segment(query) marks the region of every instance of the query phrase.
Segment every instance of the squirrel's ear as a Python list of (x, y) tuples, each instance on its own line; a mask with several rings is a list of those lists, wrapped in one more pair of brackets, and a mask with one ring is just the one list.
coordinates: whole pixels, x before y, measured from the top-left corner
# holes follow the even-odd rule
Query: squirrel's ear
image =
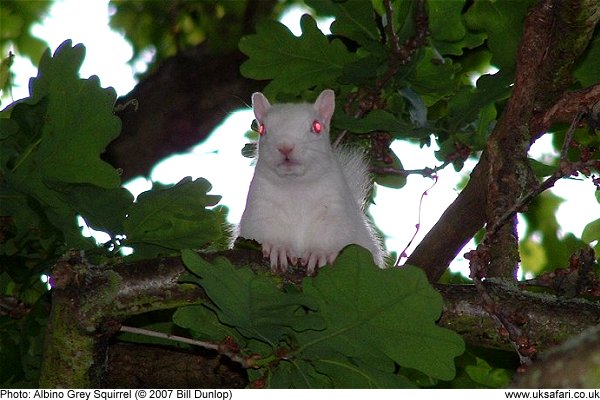
[(255, 116), (259, 123), (263, 121), (266, 114), (268, 110), (271, 106), (268, 100), (263, 94), (259, 92), (255, 92), (252, 96), (252, 105)]
[(322, 117), (325, 122), (329, 123), (335, 109), (335, 95), (334, 91), (330, 89), (327, 89), (322, 91), (315, 102), (314, 107), (318, 114)]

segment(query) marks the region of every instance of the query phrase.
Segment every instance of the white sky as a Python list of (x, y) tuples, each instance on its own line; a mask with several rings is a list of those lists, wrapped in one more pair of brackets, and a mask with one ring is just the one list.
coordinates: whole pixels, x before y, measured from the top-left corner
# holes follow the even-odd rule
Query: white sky
[[(81, 70), (81, 76), (85, 78), (91, 75), (99, 75), (102, 86), (113, 86), (119, 95), (127, 94), (135, 85), (134, 70), (128, 63), (132, 55), (131, 48), (121, 35), (111, 31), (108, 26), (108, 0), (64, 0), (56, 3), (42, 25), (35, 26), (32, 33), (46, 40), (53, 51), (66, 39), (70, 38), (75, 43), (83, 43), (86, 47), (86, 58)], [(185, 176), (206, 177), (213, 185), (212, 193), (223, 195), (222, 203), (230, 208), (229, 220), (237, 224), (245, 205), (245, 196), (253, 171), (249, 160), (241, 156), (240, 151), (246, 142), (244, 136), (253, 118), (250, 109), (233, 114), (217, 128), (207, 141), (194, 148), (187, 154), (173, 157), (160, 163), (152, 172), (151, 178), (165, 183), (175, 183)], [(388, 250), (402, 251), (414, 233), (421, 194), (432, 185), (431, 179), (410, 175), (407, 186), (399, 191), (378, 186), (375, 204), (370, 209), (376, 224), (386, 235), (386, 243)], [(562, 180), (553, 189), (554, 193), (568, 200), (560, 206), (557, 217), (564, 232), (571, 232), (580, 237), (583, 229), (587, 223), (600, 216), (600, 207), (594, 197), (594, 187), (590, 181)], [(457, 195), (455, 188), (460, 178), (450, 167), (439, 173), (439, 182), (424, 199), (421, 215), (421, 229), (409, 252), (413, 249)], [(408, 170), (439, 165), (433, 154), (434, 149), (420, 149), (416, 146), (397, 141), (392, 147)], [(13, 69), (17, 75), (12, 92), (14, 100), (28, 96), (28, 78), (36, 75), (37, 71), (27, 60), (17, 57)], [(536, 158), (549, 151), (549, 137), (545, 137), (532, 148), (531, 154)], [(287, 15), (283, 20), (295, 33), (299, 33), (299, 18), (302, 13), (297, 11)], [(136, 194), (151, 187), (149, 182), (140, 179), (127, 187)], [(467, 271), (467, 263), (460, 255), (453, 265), (456, 269)], [(464, 170), (468, 172), (474, 166), (474, 162), (468, 162)], [(328, 21), (322, 21), (320, 29), (328, 29)], [(135, 70), (142, 71), (145, 65), (135, 65)]]

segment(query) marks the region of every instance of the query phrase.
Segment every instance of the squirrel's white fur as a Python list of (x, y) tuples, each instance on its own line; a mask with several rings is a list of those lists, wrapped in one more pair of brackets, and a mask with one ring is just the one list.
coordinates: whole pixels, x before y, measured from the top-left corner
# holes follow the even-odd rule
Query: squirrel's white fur
[[(342, 248), (350, 244), (358, 244), (370, 251), (376, 264), (383, 268), (383, 253), (380, 241), (364, 212), (367, 194), (371, 183), (366, 162), (362, 153), (344, 148), (332, 149), (329, 137), (329, 128), (335, 105), (334, 91), (324, 90), (313, 104), (289, 104), (271, 105), (262, 93), (253, 93), (252, 100), (254, 113), (263, 133), (259, 139), (258, 154), (254, 175), (249, 190), (246, 206), (239, 225), (239, 236), (257, 241), (262, 244), (264, 256), (269, 258), (273, 270), (286, 270), (289, 262), (294, 264), (299, 261), (307, 267), (308, 274), (313, 274), (316, 268), (333, 262)], [(315, 120), (320, 126), (314, 128)]]

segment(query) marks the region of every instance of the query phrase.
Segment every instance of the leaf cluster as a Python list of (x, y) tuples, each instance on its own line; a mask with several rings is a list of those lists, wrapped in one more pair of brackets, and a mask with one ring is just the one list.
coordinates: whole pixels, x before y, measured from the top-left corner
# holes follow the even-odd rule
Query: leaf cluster
[[(521, 36), (523, 20), (533, 1), (480, 1), (476, 2), (435, 0), (427, 1), (429, 32), (428, 42), (394, 68), (398, 57), (393, 48), (393, 39), (402, 45), (408, 43), (419, 33), (415, 20), (417, 9), (417, 1), (390, 2), (393, 12), (388, 16), (383, 0), (368, 2), (357, 0), (340, 1), (307, 1), (317, 14), (335, 17), (329, 36), (317, 29), (314, 18), (306, 14), (301, 19), (302, 34), (297, 38), (283, 24), (273, 21), (265, 21), (257, 25), (255, 34), (243, 37), (238, 46), (249, 58), (241, 67), (242, 74), (253, 79), (270, 80), (264, 91), (271, 98), (283, 101), (298, 98), (312, 99), (324, 87), (332, 88), (340, 95), (332, 125), (335, 129), (334, 135), (344, 132), (354, 134), (345, 140), (370, 143), (374, 150), (374, 165), (401, 168), (401, 155), (394, 154), (390, 148), (380, 149), (376, 134), (382, 132), (388, 135), (387, 143), (394, 139), (417, 141), (422, 145), (429, 145), (433, 136), (440, 148), (436, 155), (440, 161), (452, 162), (457, 170), (462, 168), (464, 160), (482, 150), (512, 87), (517, 46)], [(599, 51), (596, 39), (586, 56), (577, 67), (574, 74), (581, 85), (598, 82), (597, 66), (593, 56)], [(400, 188), (406, 180), (387, 180), (377, 177), (378, 183)], [(390, 37), (388, 23), (394, 33)]]
[(186, 280), (197, 284), (205, 290), (212, 302), (203, 305), (180, 308), (174, 316), (174, 323), (191, 330), (196, 337), (216, 342), (235, 342), (250, 369), (251, 385), (284, 388), (352, 388), (413, 387), (417, 384), (408, 378), (414, 370), (435, 380), (450, 380), (455, 376), (454, 358), (464, 351), (463, 341), (456, 333), (435, 324), (441, 313), (442, 298), (429, 284), (423, 272), (416, 268), (379, 270), (373, 263), (369, 252), (357, 246), (350, 246), (342, 252), (333, 266), (321, 270), (316, 278), (304, 278), (301, 291), (294, 287), (279, 288), (273, 276), (256, 274), (248, 269), (237, 269), (223, 257), (209, 263), (192, 251), (183, 251), (183, 260), (192, 273)]
[[(0, 329), (4, 338), (0, 343), (0, 354), (15, 356), (14, 339), (24, 344), (34, 339), (29, 336), (19, 336), (20, 323), (15, 322), (19, 308), (32, 308), (47, 290), (40, 277), (48, 273), (59, 257), (69, 249), (83, 250), (97, 264), (121, 257), (120, 249), (127, 247), (134, 250), (130, 258), (154, 257), (173, 253), (183, 248), (208, 248), (224, 241), (225, 209), (215, 206), (221, 197), (209, 194), (211, 183), (201, 178), (193, 181), (188, 177), (172, 187), (155, 186), (152, 190), (141, 194), (135, 202), (132, 195), (122, 187), (118, 171), (101, 159), (103, 150), (120, 132), (120, 120), (112, 113), (117, 93), (111, 88), (101, 88), (97, 77), (79, 79), (78, 72), (85, 54), (85, 47), (65, 41), (52, 56), (47, 50), (41, 59), (38, 76), (30, 80), (30, 96), (3, 111), (0, 120), (0, 214), (2, 221), (0, 232), (0, 295), (3, 302), (15, 302), (13, 312), (0, 314)], [(77, 218), (84, 220), (84, 225), (106, 233), (109, 239), (99, 246), (92, 238), (83, 236)], [(4, 383), (28, 376), (12, 363), (3, 364), (8, 370), (0, 372)], [(42, 338), (35, 332), (37, 340)]]

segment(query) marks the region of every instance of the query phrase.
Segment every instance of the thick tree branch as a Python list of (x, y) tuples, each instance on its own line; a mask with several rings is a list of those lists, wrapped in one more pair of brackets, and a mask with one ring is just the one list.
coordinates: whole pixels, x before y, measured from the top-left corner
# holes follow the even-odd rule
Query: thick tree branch
[(122, 131), (119, 137), (111, 143), (104, 155), (105, 159), (115, 167), (122, 169), (122, 176), (125, 181), (140, 175), (147, 175), (153, 165), (167, 156), (178, 152), (182, 152), (204, 140), (232, 111), (246, 107), (246, 99), (250, 98), (252, 92), (259, 90), (264, 85), (260, 82), (244, 78), (239, 74), (239, 65), (243, 62), (245, 55), (237, 51), (215, 57), (208, 45), (200, 45), (166, 60), (153, 72), (142, 81), (128, 94), (118, 100), (117, 106), (124, 104), (133, 99), (137, 100), (139, 107), (127, 107), (117, 113), (122, 121)]
[(600, 352), (600, 325), (596, 325), (576, 336), (571, 338), (553, 350), (542, 356), (540, 360), (530, 367), (521, 375), (517, 376), (516, 388), (587, 388), (591, 389), (600, 387), (600, 376), (598, 372), (600, 368), (600, 360), (597, 356)]
[[(521, 88), (530, 88), (531, 94), (525, 90), (514, 91), (510, 101), (514, 105), (505, 109), (503, 114), (510, 114), (519, 120), (508, 121), (506, 117), (500, 116), (505, 122), (496, 126), (496, 131), (513, 127), (520, 129), (527, 128), (531, 143), (543, 134), (555, 122), (566, 120), (570, 121), (581, 108), (600, 101), (600, 94), (597, 87), (589, 88), (572, 94), (564, 93), (570, 83), (570, 72), (575, 61), (584, 51), (600, 18), (600, 5), (597, 1), (586, 0), (553, 1), (543, 0), (537, 7), (550, 21), (528, 17), (517, 60), (517, 65), (529, 66), (529, 69), (519, 68), (515, 80)], [(422, 267), (432, 282), (437, 281), (449, 264), (463, 247), (484, 224), (487, 217), (486, 205), (488, 201), (487, 188), (490, 167), (488, 151), (485, 151), (471, 175), (469, 183), (411, 255), (406, 263)], [(505, 138), (510, 147), (510, 135), (494, 134)], [(528, 50), (532, 50), (533, 60), (527, 59), (530, 55)], [(495, 166), (495, 171), (502, 166)]]
[[(97, 267), (86, 262), (79, 253), (72, 253), (59, 262), (54, 269), (53, 307), (46, 338), (44, 362), (41, 381), (42, 387), (89, 387), (98, 383), (92, 379), (103, 375), (104, 362), (109, 338), (118, 332), (124, 319), (146, 312), (173, 308), (207, 301), (204, 292), (195, 285), (178, 283), (186, 271), (180, 258), (175, 257), (121, 264), (110, 267)], [(579, 299), (563, 299), (550, 295), (539, 295), (520, 290), (517, 286), (500, 283), (486, 282), (486, 288), (502, 307), (503, 312), (516, 320), (525, 322), (521, 329), (526, 330), (542, 351), (583, 330), (600, 322), (600, 304)], [(439, 324), (461, 333), (466, 341), (475, 345), (503, 349), (510, 347), (509, 342), (501, 335), (486, 311), (484, 303), (473, 286), (437, 286), (445, 301), (445, 308)], [(237, 249), (219, 253), (201, 254), (209, 260), (221, 254), (237, 265), (249, 265), (256, 270), (270, 270), (259, 251)], [(73, 365), (78, 365), (78, 374), (72, 374)], [(296, 276), (288, 276), (289, 280), (297, 281)]]
[[(486, 149), (489, 161), (487, 192), (486, 222), (488, 227), (496, 225), (497, 222), (535, 180), (527, 160), (527, 153), (529, 146), (529, 125), (534, 109), (534, 104), (539, 94), (535, 91), (538, 80), (537, 75), (542, 66), (545, 55), (550, 49), (552, 26), (555, 22), (554, 17), (554, 5), (552, 0), (544, 0), (527, 15), (523, 36), (517, 54), (517, 60), (513, 92), (488, 141)], [(518, 247), (518, 239), (516, 231), (516, 214), (495, 231), (492, 240), (488, 243), (489, 261), (487, 276), (510, 277), (516, 278), (516, 270), (519, 262)]]
[[(507, 284), (500, 281), (488, 281), (484, 283), (487, 291), (504, 313), (520, 323), (521, 328), (528, 333), (537, 346), (538, 351), (543, 352), (571, 337), (600, 322), (600, 305), (578, 299), (563, 299), (550, 294), (535, 293), (520, 289), (518, 285)], [(477, 346), (513, 351), (514, 349), (508, 338), (502, 335), (502, 330), (498, 328), (486, 309), (484, 302), (476, 288), (472, 285), (436, 285), (436, 289), (443, 295), (445, 306), (439, 324), (452, 329), (463, 336), (467, 343)]]

